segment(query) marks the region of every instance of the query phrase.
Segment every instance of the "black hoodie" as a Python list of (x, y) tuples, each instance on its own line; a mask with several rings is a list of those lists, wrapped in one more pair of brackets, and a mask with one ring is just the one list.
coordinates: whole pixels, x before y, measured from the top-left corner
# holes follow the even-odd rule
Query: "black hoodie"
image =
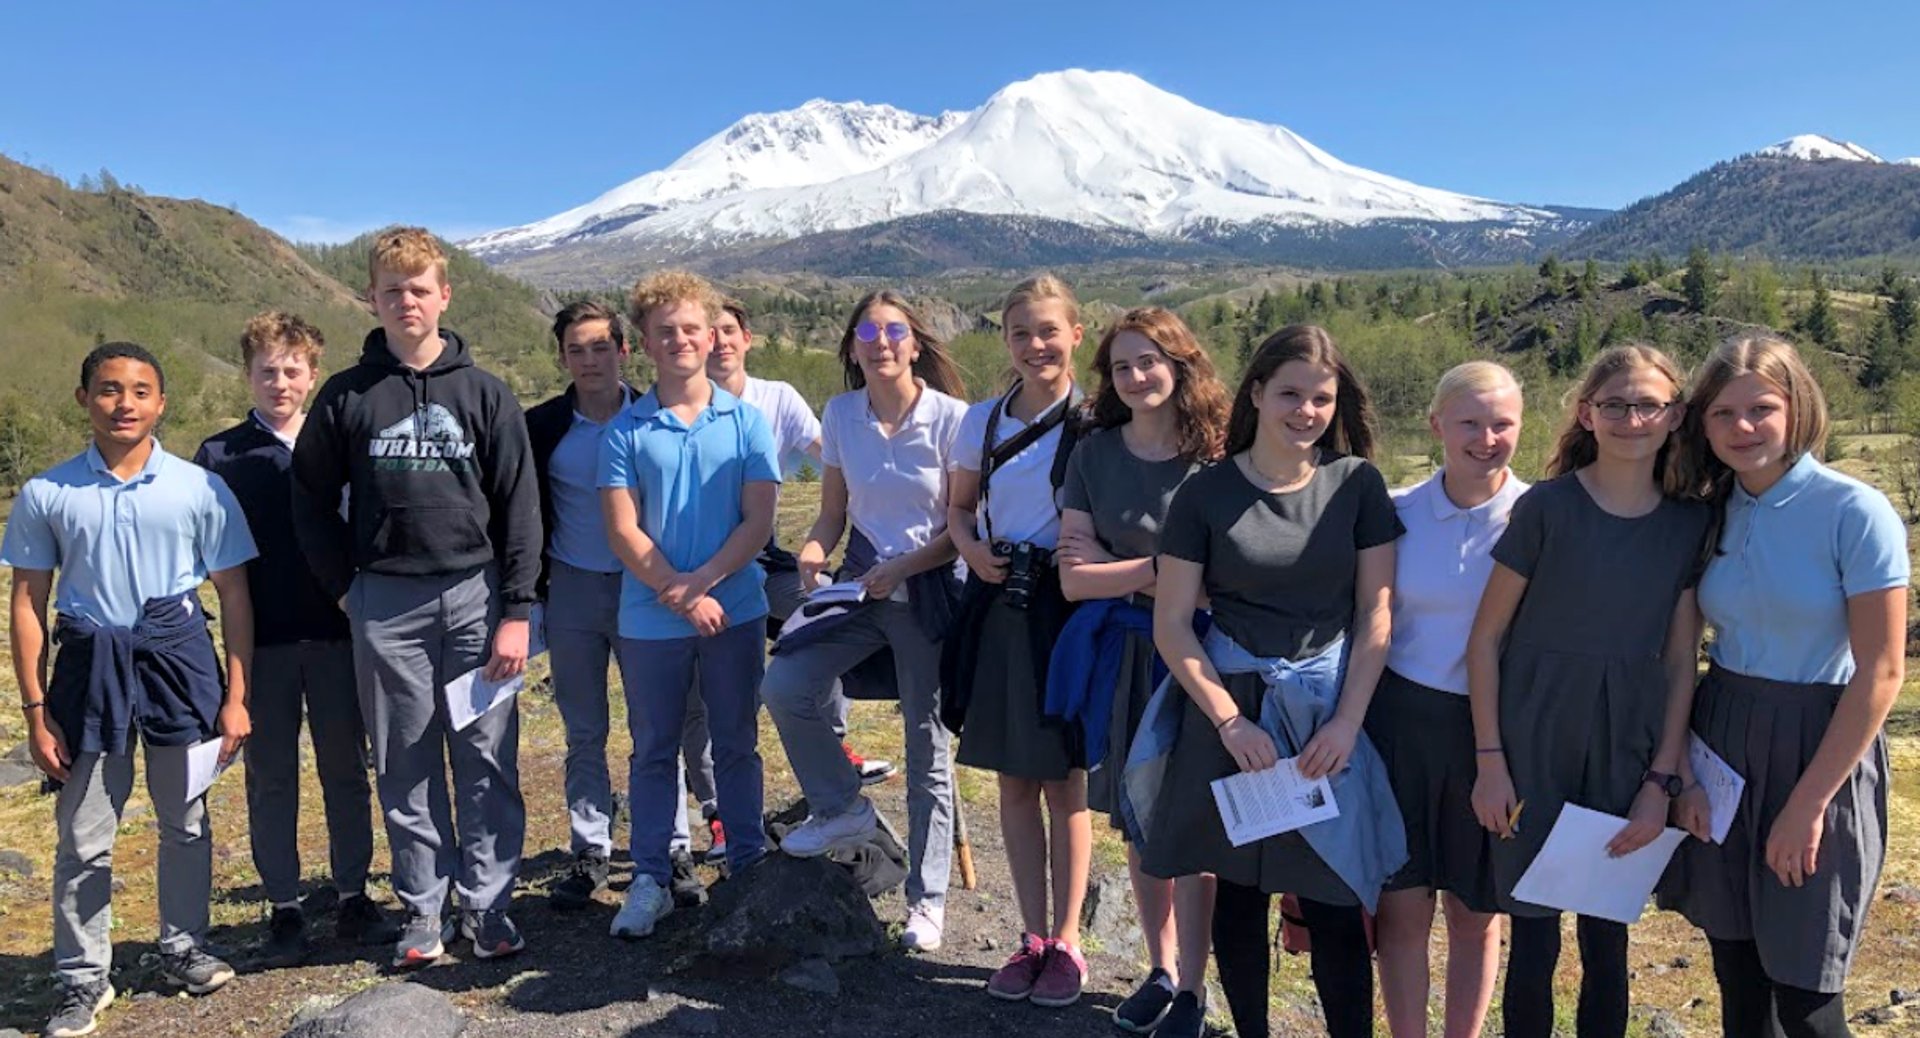
[[(383, 329), (368, 334), (359, 363), (326, 380), (298, 437), (293, 463), (294, 524), (301, 548), (328, 595), (344, 596), (357, 570), (399, 575), (452, 574), (497, 561), (505, 618), (527, 618), (534, 602), (542, 538), (538, 489), (523, 411), (505, 383), (475, 365), (464, 340), (442, 329), (443, 353), (420, 372), (402, 365), (389, 349)], [(340, 513), (343, 487), (350, 491), (346, 519)]]

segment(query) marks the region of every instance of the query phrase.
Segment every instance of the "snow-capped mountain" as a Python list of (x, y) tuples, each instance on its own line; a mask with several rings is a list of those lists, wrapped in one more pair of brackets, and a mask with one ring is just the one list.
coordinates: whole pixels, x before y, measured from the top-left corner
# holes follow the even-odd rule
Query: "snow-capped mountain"
[(926, 118), (883, 106), (814, 101), (794, 111), (750, 117), (703, 143), (667, 168), (616, 188), (588, 204), (533, 224), (497, 231), (463, 243), (489, 260), (512, 260), (548, 250), (590, 244), (602, 258), (614, 251), (692, 253), (840, 232), (940, 213), (1059, 222), (1097, 230), (1172, 239), (1195, 235), (1217, 238), (1224, 228), (1270, 226), (1337, 231), (1394, 221), (1446, 224), (1492, 223), (1520, 229), (1555, 224), (1563, 214), (1423, 186), (1344, 163), (1286, 128), (1213, 112), (1126, 73), (1070, 71), (1045, 74), (1005, 87), (974, 112)]
[(1884, 161), (1872, 152), (1852, 142), (1837, 141), (1820, 135), (1801, 134), (1756, 151), (1758, 155), (1793, 158), (1812, 161), (1825, 160), (1857, 161), (1873, 163), (1880, 163)]

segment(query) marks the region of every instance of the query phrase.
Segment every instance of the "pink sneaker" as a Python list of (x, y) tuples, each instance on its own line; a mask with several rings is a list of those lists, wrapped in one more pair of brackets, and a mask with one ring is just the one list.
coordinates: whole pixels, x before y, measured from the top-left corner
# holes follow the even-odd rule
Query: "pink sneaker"
[(1029, 999), (1033, 1004), (1053, 1008), (1070, 1006), (1080, 998), (1088, 970), (1084, 957), (1078, 948), (1059, 940), (1047, 941), (1047, 949), (1043, 965), (1030, 990)]
[(1049, 945), (1036, 934), (1024, 933), (1021, 937), (1020, 946), (1001, 968), (992, 975), (987, 986), (988, 993), (995, 997), (1012, 1001), (1025, 1000), (1035, 990), (1036, 980), (1040, 975), (1047, 957)]

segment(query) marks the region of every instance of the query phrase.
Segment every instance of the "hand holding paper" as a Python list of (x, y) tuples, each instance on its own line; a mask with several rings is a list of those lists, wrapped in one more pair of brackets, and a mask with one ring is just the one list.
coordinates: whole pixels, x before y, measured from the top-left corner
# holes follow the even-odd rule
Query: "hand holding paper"
[(1687, 834), (1677, 829), (1665, 829), (1647, 845), (1615, 858), (1607, 850), (1628, 820), (1568, 803), (1563, 809), (1543, 846), (1512, 892), (1516, 899), (1548, 907), (1630, 924), (1637, 921), (1675, 850)]
[(1237, 847), (1335, 817), (1340, 813), (1330, 785), (1324, 778), (1308, 779), (1302, 777), (1295, 758), (1286, 758), (1269, 768), (1243, 772), (1213, 781), (1211, 788), (1230, 842)]

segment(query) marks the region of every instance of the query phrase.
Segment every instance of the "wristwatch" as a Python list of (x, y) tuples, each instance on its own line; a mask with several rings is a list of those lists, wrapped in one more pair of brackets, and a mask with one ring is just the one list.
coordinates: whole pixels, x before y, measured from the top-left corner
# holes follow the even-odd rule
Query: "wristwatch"
[(1649, 769), (1645, 771), (1642, 778), (1642, 782), (1652, 784), (1670, 799), (1674, 799), (1681, 795), (1684, 789), (1682, 779), (1677, 775)]

